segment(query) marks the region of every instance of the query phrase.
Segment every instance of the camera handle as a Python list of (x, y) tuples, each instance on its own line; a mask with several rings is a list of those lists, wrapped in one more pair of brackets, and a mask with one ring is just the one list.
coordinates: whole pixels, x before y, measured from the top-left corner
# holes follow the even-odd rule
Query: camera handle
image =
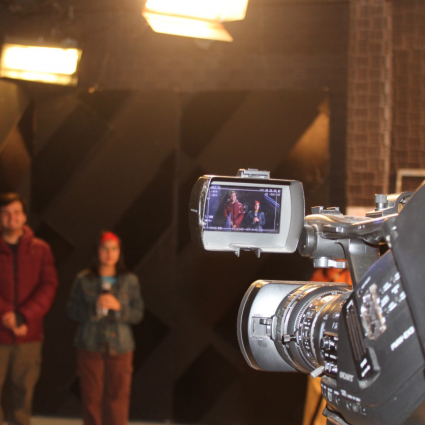
[(365, 219), (365, 217), (350, 217), (342, 215), (336, 208), (328, 210), (322, 209), (318, 210), (314, 209), (315, 214), (306, 217), (304, 227), (298, 245), (298, 250), (301, 255), (313, 259), (314, 267), (328, 267), (349, 268), (354, 286), (359, 282), (366, 272), (379, 258), (379, 245), (386, 240), (381, 231), (382, 223), (387, 218), (371, 219)]
[(328, 267), (349, 268), (354, 287), (359, 282), (369, 268), (379, 259), (380, 253), (379, 246), (390, 242), (386, 222), (391, 222), (398, 214), (399, 209), (406, 204), (412, 193), (406, 192), (399, 195), (376, 195), (376, 210), (364, 217), (346, 216), (341, 213), (338, 207), (327, 208), (319, 207), (312, 207), (312, 215), (306, 216), (303, 230), (299, 239), (298, 250), (301, 255), (313, 259), (314, 267)]
[(342, 245), (345, 253), (353, 284), (354, 288), (367, 271), (379, 258), (379, 246), (370, 245), (359, 239), (344, 239), (337, 242)]

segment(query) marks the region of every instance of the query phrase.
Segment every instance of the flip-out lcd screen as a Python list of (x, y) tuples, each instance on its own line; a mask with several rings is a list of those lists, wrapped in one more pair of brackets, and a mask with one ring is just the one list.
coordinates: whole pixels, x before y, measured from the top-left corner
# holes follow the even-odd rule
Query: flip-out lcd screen
[(255, 233), (269, 233), (276, 234), (280, 232), (280, 222), (282, 199), (282, 192), (281, 188), (275, 186), (268, 187), (231, 185), (219, 182), (215, 182), (210, 186), (206, 201), (204, 221), (205, 224), (204, 231), (211, 231), (248, 232)]
[(254, 250), (258, 254), (267, 252), (282, 253), (295, 251), (304, 223), (304, 200), (302, 184), (296, 181), (288, 180), (267, 179), (205, 175), (199, 178), (192, 191), (189, 207), (189, 223), (193, 240), (199, 242), (204, 249), (212, 251), (234, 251), (238, 256), (241, 250), (249, 251)]

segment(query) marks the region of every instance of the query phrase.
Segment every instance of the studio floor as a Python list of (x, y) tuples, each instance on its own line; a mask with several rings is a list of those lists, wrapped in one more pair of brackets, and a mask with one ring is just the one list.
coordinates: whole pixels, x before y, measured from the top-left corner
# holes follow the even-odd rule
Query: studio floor
[[(31, 421), (31, 425), (83, 425), (82, 419), (68, 418), (45, 417), (33, 417)], [(146, 422), (129, 422), (130, 425), (159, 425), (158, 423)]]

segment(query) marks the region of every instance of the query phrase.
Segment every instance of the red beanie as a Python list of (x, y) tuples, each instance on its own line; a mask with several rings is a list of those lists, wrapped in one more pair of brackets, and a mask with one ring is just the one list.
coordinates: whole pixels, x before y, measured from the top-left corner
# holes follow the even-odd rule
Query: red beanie
[(104, 233), (99, 240), (99, 245), (101, 245), (105, 242), (111, 240), (116, 241), (119, 245), (120, 243), (119, 237), (112, 232), (108, 231)]

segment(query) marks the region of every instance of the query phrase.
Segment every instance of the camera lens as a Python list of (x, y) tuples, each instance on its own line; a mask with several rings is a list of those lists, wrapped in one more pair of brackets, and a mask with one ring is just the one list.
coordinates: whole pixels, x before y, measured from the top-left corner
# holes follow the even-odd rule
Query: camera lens
[(282, 300), (276, 312), (276, 331), (275, 346), (282, 358), (295, 369), (305, 373), (309, 373), (320, 366), (324, 366), (331, 374), (337, 361), (338, 324), (341, 308), (350, 291), (343, 284), (307, 284), (295, 290)]
[(321, 366), (331, 375), (336, 374), (339, 318), (343, 304), (351, 293), (350, 286), (340, 283), (314, 283), (269, 281), (261, 280), (253, 283), (246, 293), (239, 310), (238, 323), (238, 338), (242, 353), (250, 366), (256, 369), (267, 371), (298, 371), (309, 373)]

